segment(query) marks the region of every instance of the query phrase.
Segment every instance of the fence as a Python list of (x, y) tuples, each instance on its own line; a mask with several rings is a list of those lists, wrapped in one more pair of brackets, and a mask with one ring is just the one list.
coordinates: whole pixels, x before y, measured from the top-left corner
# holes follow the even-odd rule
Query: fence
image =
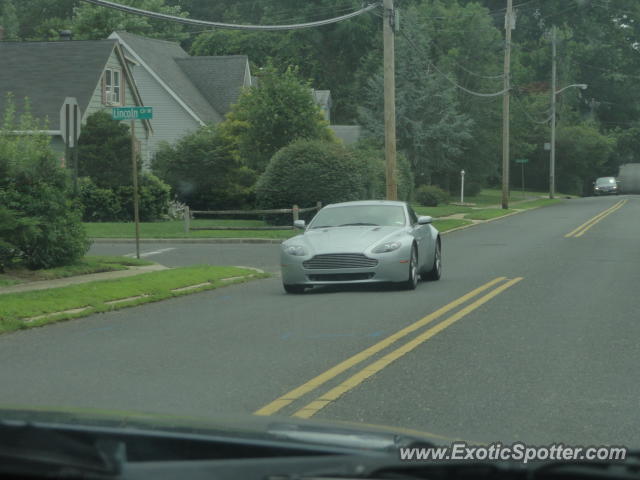
[[(284, 209), (250, 210), (226, 210), (202, 211), (190, 210), (189, 207), (185, 207), (184, 218), (184, 230), (186, 234), (190, 231), (203, 230), (287, 230), (294, 229), (293, 222), (299, 219), (299, 214), (322, 209), (322, 202), (317, 202), (316, 206), (305, 208), (299, 208), (298, 205), (293, 205), (292, 208)], [(190, 223), (191, 217), (197, 215), (250, 215), (279, 214), (292, 214), (292, 224), (289, 226), (218, 226), (192, 227)]]

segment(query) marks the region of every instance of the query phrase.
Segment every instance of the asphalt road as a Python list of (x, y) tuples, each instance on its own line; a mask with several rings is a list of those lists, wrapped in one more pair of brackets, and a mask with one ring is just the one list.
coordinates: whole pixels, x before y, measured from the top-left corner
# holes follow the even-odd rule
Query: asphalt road
[[(640, 280), (640, 196), (581, 198), (444, 235), (444, 275), (441, 281), (421, 283), (414, 292), (399, 291), (383, 287), (317, 288), (304, 295), (285, 295), (277, 277), (12, 334), (0, 337), (0, 404), (68, 406), (212, 416), (255, 412), (392, 425), (480, 442), (524, 440), (536, 444), (559, 442), (583, 445), (607, 443), (640, 447), (640, 368), (638, 296)], [(255, 266), (276, 273), (278, 269), (278, 245), (143, 244), (142, 251), (151, 259), (170, 266), (201, 263)], [(95, 244), (93, 253), (125, 254), (134, 252), (130, 244)], [(606, 211), (593, 225), (585, 222)]]

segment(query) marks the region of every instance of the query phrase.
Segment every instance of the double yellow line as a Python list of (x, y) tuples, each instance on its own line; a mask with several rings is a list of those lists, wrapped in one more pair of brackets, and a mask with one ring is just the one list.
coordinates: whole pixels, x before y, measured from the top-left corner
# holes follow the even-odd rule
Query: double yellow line
[(575, 238), (580, 237), (586, 233), (589, 229), (609, 215), (613, 213), (619, 209), (626, 204), (628, 200), (626, 199), (618, 202), (611, 207), (605, 210), (581, 225), (572, 231), (565, 235), (565, 238), (569, 238), (571, 237)]
[(278, 398), (253, 413), (257, 415), (271, 415), (285, 408), (305, 395), (310, 393), (349, 369), (363, 362), (411, 333), (432, 322), (496, 285), (500, 285), (438, 324), (426, 330), (411, 340), (361, 369), (338, 385), (318, 397), (293, 413), (293, 417), (310, 418), (323, 408), (383, 369), (396, 360), (400, 358), (504, 291), (522, 280), (522, 277), (511, 279), (504, 277), (498, 277), (477, 288), (410, 325), (338, 364)]

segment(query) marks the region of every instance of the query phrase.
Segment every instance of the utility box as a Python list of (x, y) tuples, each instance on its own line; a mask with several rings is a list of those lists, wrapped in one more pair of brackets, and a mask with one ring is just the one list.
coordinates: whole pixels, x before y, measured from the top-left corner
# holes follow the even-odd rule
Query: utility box
[(619, 173), (617, 179), (620, 183), (620, 189), (623, 194), (640, 194), (640, 163), (631, 163), (620, 166)]

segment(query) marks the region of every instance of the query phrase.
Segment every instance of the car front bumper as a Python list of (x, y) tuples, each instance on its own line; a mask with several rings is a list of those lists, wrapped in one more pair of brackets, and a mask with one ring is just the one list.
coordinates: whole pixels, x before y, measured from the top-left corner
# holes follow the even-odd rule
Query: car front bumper
[(403, 252), (390, 252), (390, 253), (368, 256), (378, 260), (378, 264), (372, 267), (354, 268), (309, 269), (304, 267), (303, 262), (312, 258), (311, 256), (301, 257), (294, 257), (285, 253), (281, 253), (281, 264), (282, 280), (284, 284), (293, 285), (323, 285), (395, 282), (407, 281), (409, 274), (409, 259), (410, 255)]

